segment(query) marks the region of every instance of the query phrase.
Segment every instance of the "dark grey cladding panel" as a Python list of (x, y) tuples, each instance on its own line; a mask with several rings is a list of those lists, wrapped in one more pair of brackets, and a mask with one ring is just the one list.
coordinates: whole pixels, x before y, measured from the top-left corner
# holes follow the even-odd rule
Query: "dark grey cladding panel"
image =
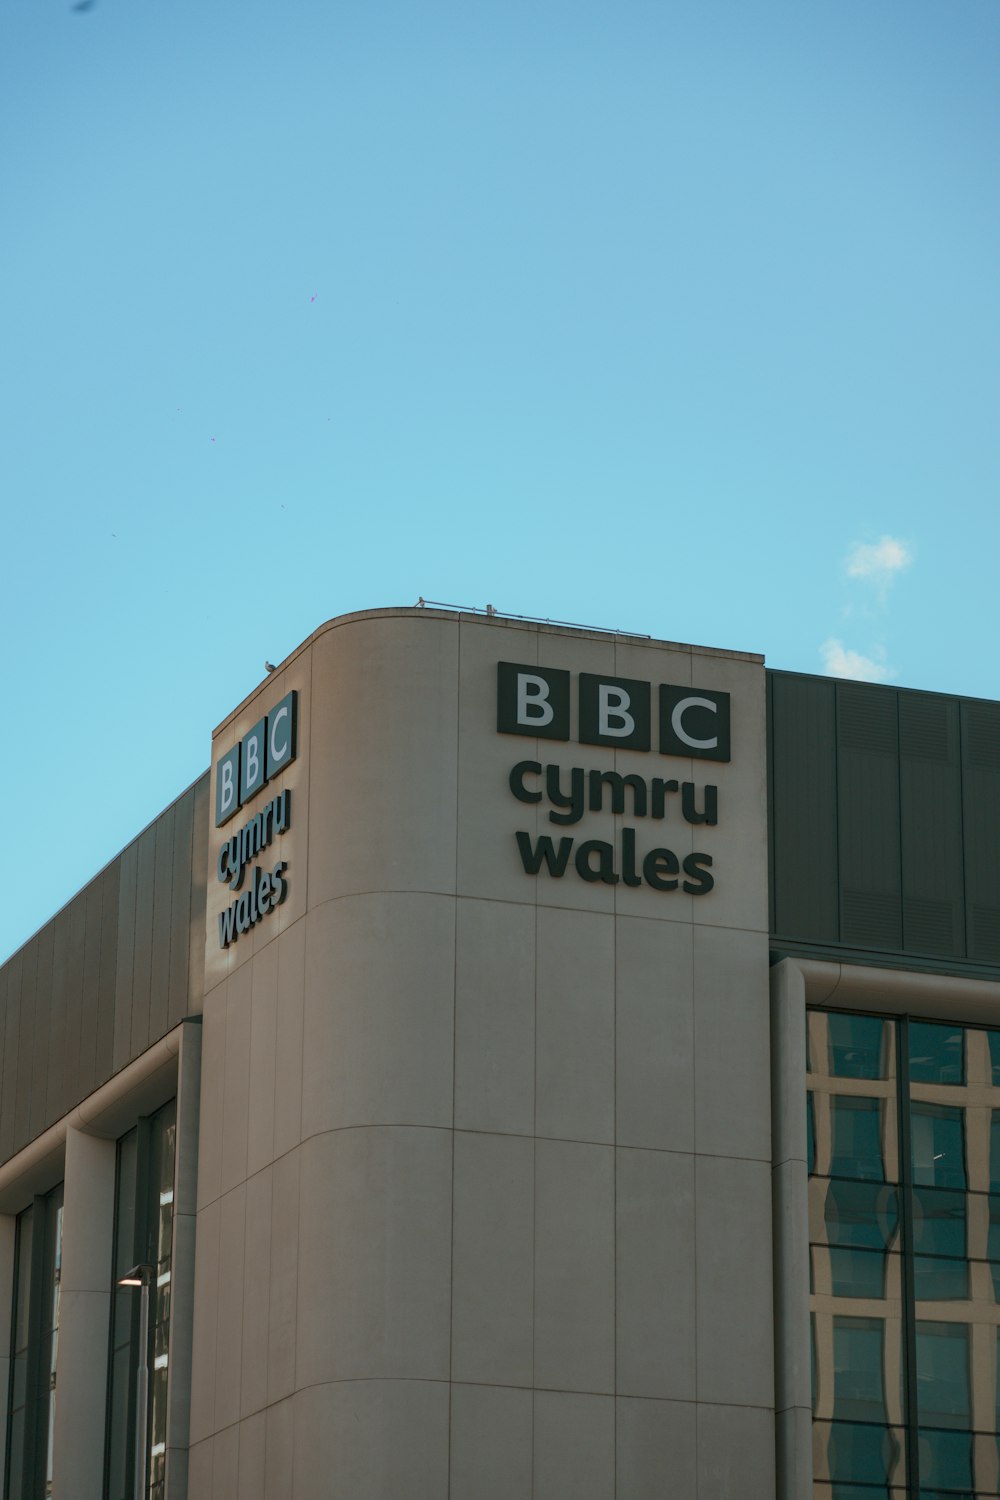
[(962, 703), (962, 749), (964, 797), (964, 865), (966, 896), (965, 917), (969, 957), (982, 962), (1000, 964), (1000, 704), (976, 702)]
[(209, 776), (207, 772), (0, 969), (0, 1162), (14, 1154), (188, 1015), (201, 1013), (203, 991)]
[[(788, 934), (808, 932), (823, 940), (836, 941), (839, 935), (835, 717), (834, 685), (823, 679), (769, 673), (769, 736), (771, 765), (772, 921), (775, 931)], [(811, 872), (809, 881), (801, 878), (803, 868)]]
[(921, 965), (976, 969), (1000, 967), (1000, 704), (782, 673), (769, 673), (772, 927), (775, 941), (827, 953), (838, 948), (856, 959), (898, 957)]

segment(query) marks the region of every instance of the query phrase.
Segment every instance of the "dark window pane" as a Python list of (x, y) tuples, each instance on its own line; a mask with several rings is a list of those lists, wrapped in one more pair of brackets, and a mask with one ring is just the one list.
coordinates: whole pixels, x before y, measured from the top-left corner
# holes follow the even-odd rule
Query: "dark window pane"
[(820, 1456), (816, 1471), (828, 1473), (833, 1482), (842, 1483), (885, 1485), (891, 1479), (898, 1483), (901, 1479), (902, 1445), (900, 1432), (881, 1425), (837, 1421), (815, 1424), (814, 1440), (825, 1446), (825, 1453)]
[(969, 1294), (969, 1269), (966, 1260), (917, 1255), (914, 1260), (914, 1274), (915, 1294), (916, 1300), (965, 1300)]
[(885, 1294), (886, 1254), (879, 1251), (837, 1247), (831, 1247), (829, 1251), (831, 1276), (831, 1289), (834, 1296), (881, 1299)]
[(831, 1075), (841, 1077), (877, 1079), (885, 1076), (885, 1048), (884, 1044), (885, 1024), (880, 1018), (850, 1014), (832, 1013), (828, 1016), (829, 1070)]
[(915, 1187), (912, 1194), (913, 1210), (913, 1238), (915, 1251), (919, 1254), (950, 1257), (961, 1259), (966, 1256), (966, 1197), (964, 1193), (941, 1189)]
[(996, 1192), (1000, 1192), (1000, 1110), (992, 1111), (990, 1142), (990, 1190)]
[(835, 1317), (833, 1325), (834, 1375), (834, 1417), (859, 1421), (885, 1422), (884, 1382), (884, 1324), (881, 1319)]
[(815, 1103), (813, 1094), (810, 1092), (807, 1096), (807, 1114), (806, 1118), (807, 1128), (807, 1168), (810, 1175), (815, 1172), (816, 1149), (815, 1144)]
[(883, 1101), (877, 1098), (835, 1095), (831, 1099), (832, 1136), (831, 1175), (870, 1181), (885, 1181), (885, 1173), (883, 1160), (881, 1122)]
[[(918, 1321), (916, 1327), (917, 1397), (921, 1426), (967, 1428), (971, 1418), (969, 1370), (969, 1328), (967, 1324)], [(952, 1481), (940, 1475), (930, 1482), (945, 1486)], [(956, 1482), (960, 1484), (966, 1482), (960, 1478)]]
[(891, 1245), (897, 1230), (897, 1192), (895, 1188), (873, 1183), (831, 1179), (825, 1195), (825, 1235), (830, 1245), (883, 1250)]
[(972, 1490), (972, 1471), (973, 1439), (970, 1431), (931, 1430), (921, 1427), (917, 1436), (922, 1494), (926, 1487), (950, 1491), (949, 1500), (961, 1500), (961, 1494)]
[(940, 1024), (912, 1021), (908, 1025), (909, 1039), (909, 1069), (911, 1082), (962, 1084), (964, 1080), (964, 1033), (962, 1029)]
[(961, 1108), (914, 1101), (910, 1107), (913, 1177), (914, 1184), (965, 1189), (966, 1183), (964, 1128), (964, 1112)]

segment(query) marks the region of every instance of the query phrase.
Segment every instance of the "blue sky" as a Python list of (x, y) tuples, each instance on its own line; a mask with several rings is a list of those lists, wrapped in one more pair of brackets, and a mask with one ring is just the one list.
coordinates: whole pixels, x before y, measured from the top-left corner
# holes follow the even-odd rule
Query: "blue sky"
[(998, 486), (1000, 5), (994, 0), (656, 0), (411, 1), (262, 0), (96, 0), (84, 11), (57, 0), (8, 0), (0, 24), (0, 192), (5, 222), (0, 293), (6, 712), (1, 754), (9, 876), (0, 913), (0, 957), (14, 949), (208, 764), (211, 728), (319, 622), (349, 610), (429, 597), (765, 653), (770, 665), (998, 698)]

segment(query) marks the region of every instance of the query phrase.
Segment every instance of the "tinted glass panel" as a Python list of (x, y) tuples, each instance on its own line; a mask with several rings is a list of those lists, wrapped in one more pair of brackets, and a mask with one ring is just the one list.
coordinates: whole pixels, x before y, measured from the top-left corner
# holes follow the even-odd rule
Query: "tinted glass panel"
[(910, 1124), (912, 1148), (913, 1184), (964, 1189), (966, 1185), (964, 1110), (960, 1107), (913, 1101), (910, 1108)]
[[(967, 1324), (917, 1321), (916, 1328), (917, 1391), (921, 1426), (969, 1428), (971, 1419), (969, 1377), (969, 1329)], [(934, 1482), (940, 1484), (947, 1483), (946, 1479), (938, 1478)]]
[(829, 1069), (831, 1076), (876, 1079), (885, 1077), (885, 1068), (883, 1040), (886, 1030), (885, 1024), (880, 1018), (858, 1015), (831, 1013), (828, 1018)]
[(961, 1029), (933, 1023), (909, 1021), (909, 1068), (911, 1082), (941, 1083), (958, 1085), (964, 1082), (964, 1033)]
[(834, 1096), (830, 1101), (832, 1129), (831, 1175), (863, 1180), (885, 1181), (882, 1145), (882, 1099), (854, 1096)]

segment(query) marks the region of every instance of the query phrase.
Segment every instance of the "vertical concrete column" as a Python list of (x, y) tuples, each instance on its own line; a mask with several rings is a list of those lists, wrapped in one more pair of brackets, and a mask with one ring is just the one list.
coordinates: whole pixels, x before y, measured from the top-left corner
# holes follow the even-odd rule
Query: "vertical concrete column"
[[(11, 1324), (14, 1296), (14, 1279), (16, 1232), (16, 1219), (14, 1215), (0, 1214), (0, 1413), (5, 1415), (8, 1409), (10, 1370)], [(5, 1473), (7, 1426), (6, 1419), (0, 1422), (0, 1474)]]
[(772, 1141), (777, 1471), (777, 1500), (809, 1500), (813, 1493), (809, 1302), (808, 1174), (806, 1107), (806, 978), (794, 960), (787, 959), (771, 970)]
[(92, 1500), (102, 1489), (114, 1215), (115, 1143), (68, 1128), (66, 1140), (58, 1369), (54, 1434), (54, 1492), (63, 1500)]
[(188, 1453), (190, 1425), (195, 1262), (195, 1246), (202, 1032), (201, 1023), (190, 1022), (183, 1026), (178, 1075), (171, 1278), (171, 1305), (166, 1445), (166, 1493), (170, 1500), (186, 1500), (188, 1489)]

